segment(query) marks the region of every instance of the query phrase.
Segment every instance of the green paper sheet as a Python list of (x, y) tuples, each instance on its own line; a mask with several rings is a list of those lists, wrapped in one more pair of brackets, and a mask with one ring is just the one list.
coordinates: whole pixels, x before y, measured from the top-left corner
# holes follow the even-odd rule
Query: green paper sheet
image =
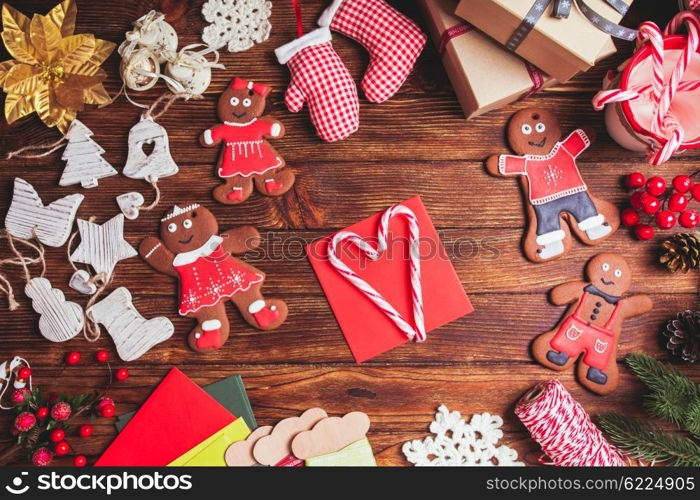
[[(242, 379), (240, 375), (235, 375), (203, 387), (203, 390), (212, 397), (235, 416), (243, 418), (249, 429), (256, 429), (257, 425)], [(114, 425), (120, 433), (137, 411), (133, 411), (122, 415), (117, 418)]]

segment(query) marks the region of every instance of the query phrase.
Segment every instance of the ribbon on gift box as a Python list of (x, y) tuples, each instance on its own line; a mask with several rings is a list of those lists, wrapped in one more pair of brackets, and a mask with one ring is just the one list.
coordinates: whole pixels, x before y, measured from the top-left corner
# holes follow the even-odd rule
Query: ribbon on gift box
[[(542, 16), (549, 5), (554, 3), (551, 16), (560, 19), (565, 19), (569, 17), (572, 5), (574, 2), (582, 14), (597, 28), (613, 37), (629, 41), (634, 41), (638, 34), (637, 30), (627, 28), (606, 19), (597, 13), (586, 4), (584, 0), (535, 0), (532, 6), (518, 27), (513, 33), (505, 45), (508, 50), (515, 51), (535, 26), (537, 22)], [(629, 7), (623, 0), (605, 0), (605, 2), (621, 14), (625, 15)]]
[[(448, 43), (453, 39), (469, 32), (475, 28), (470, 24), (465, 22), (462, 22), (444, 31), (439, 41), (438, 52), (441, 57), (444, 55)], [(538, 92), (544, 84), (546, 77), (537, 67), (526, 61), (523, 61), (533, 84), (530, 90), (521, 97), (523, 98), (527, 98)]]

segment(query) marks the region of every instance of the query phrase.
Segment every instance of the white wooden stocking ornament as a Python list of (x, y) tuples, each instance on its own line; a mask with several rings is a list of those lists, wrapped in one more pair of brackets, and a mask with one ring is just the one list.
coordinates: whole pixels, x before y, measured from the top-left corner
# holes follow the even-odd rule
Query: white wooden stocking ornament
[(118, 355), (124, 361), (131, 361), (139, 358), (154, 346), (170, 338), (175, 330), (171, 321), (164, 317), (158, 317), (146, 320), (133, 305), (130, 291), (123, 286), (115, 290), (107, 297), (87, 310), (88, 317), (105, 327), (115, 343)]
[(87, 295), (91, 295), (95, 293), (97, 289), (96, 284), (90, 282), (90, 276), (88, 272), (84, 270), (80, 269), (74, 272), (69, 282), (69, 287), (83, 294)]
[(52, 286), (48, 279), (39, 277), (31, 279), (25, 287), (25, 293), (32, 301), (32, 306), (35, 311), (40, 314), (39, 329), (42, 335), (47, 339), (53, 342), (63, 342), (69, 340), (82, 331), (84, 323), (83, 309), (76, 303), (67, 301), (62, 291)]
[(104, 282), (109, 280), (118, 261), (137, 255), (137, 251), (123, 238), (124, 216), (120, 213), (108, 221), (101, 225), (82, 219), (77, 220), (81, 240), (80, 244), (70, 256), (71, 261), (91, 265), (97, 274), (105, 273)]
[(66, 161), (66, 165), (59, 182), (59, 186), (67, 186), (80, 183), (83, 188), (92, 188), (98, 186), (98, 179), (115, 175), (119, 173), (101, 156), (106, 152), (103, 148), (90, 138), (94, 133), (80, 121), (75, 118), (65, 136), (68, 142), (62, 156), (62, 160)]
[(12, 236), (23, 239), (32, 239), (35, 233), (40, 242), (50, 247), (60, 247), (65, 243), (70, 235), (77, 211), (84, 198), (83, 194), (74, 194), (61, 198), (44, 207), (41, 199), (32, 185), (23, 179), (17, 177), (14, 181), (14, 187), (11, 205), (7, 213), (5, 220), (6, 229)]

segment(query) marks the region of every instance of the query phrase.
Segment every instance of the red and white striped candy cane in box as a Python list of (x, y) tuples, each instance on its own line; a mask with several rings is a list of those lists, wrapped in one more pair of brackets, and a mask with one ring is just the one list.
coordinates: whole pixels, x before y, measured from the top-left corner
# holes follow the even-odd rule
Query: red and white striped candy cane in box
[[(334, 235), (329, 243), (328, 250), (329, 261), (337, 271), (365, 295), (411, 340), (424, 341), (426, 337), (423, 308), (423, 300), (421, 282), (420, 241), (420, 232), (416, 216), (410, 209), (402, 205), (397, 205), (385, 211), (380, 220), (377, 233), (377, 244), (376, 248), (354, 232), (342, 231)], [(413, 324), (408, 322), (379, 292), (345, 264), (338, 255), (340, 248), (343, 243), (353, 244), (370, 259), (374, 261), (378, 260), (387, 248), (387, 240), (389, 224), (394, 216), (402, 216), (408, 224), (409, 234), (409, 260), (411, 287), (411, 295), (413, 310)]]
[[(614, 77), (607, 75), (603, 90), (593, 97), (593, 106), (598, 111), (606, 107), (606, 127), (614, 140), (627, 149), (647, 152), (647, 160), (650, 164), (659, 165), (669, 160), (673, 154), (682, 150), (700, 147), (700, 121), (694, 112), (683, 117), (685, 99), (699, 99), (700, 79), (683, 79), (691, 66), (691, 74), (697, 75), (700, 69), (700, 14), (690, 11), (684, 11), (675, 16), (662, 33), (658, 26), (649, 21), (640, 26), (636, 53), (624, 66), (622, 72)], [(683, 25), (687, 28), (687, 35), (677, 35)], [(647, 66), (651, 71), (651, 84), (648, 77)]]

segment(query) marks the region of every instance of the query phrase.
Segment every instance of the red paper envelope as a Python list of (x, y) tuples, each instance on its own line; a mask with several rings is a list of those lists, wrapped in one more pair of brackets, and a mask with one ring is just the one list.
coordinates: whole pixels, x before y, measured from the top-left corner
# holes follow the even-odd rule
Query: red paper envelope
[(179, 370), (174, 367), (166, 376), (122, 431), (97, 461), (95, 466), (165, 466), (235, 420), (237, 418), (227, 410)]
[[(306, 247), (307, 254), (343, 333), (356, 361), (363, 362), (406, 342), (407, 337), (377, 306), (333, 267), (327, 257), (328, 244), (333, 235), (314, 242)], [(420, 232), (421, 279), (426, 332), (430, 331), (472, 312), (473, 309), (420, 198), (414, 197), (401, 204), (413, 211), (417, 219)], [(413, 324), (409, 262), (408, 227), (403, 217), (395, 217), (390, 221), (387, 251), (375, 262), (361, 256), (353, 245), (343, 244), (339, 251), (343, 261), (387, 300), (409, 323)], [(378, 222), (383, 214), (379, 213), (345, 229), (358, 235), (376, 246)]]

